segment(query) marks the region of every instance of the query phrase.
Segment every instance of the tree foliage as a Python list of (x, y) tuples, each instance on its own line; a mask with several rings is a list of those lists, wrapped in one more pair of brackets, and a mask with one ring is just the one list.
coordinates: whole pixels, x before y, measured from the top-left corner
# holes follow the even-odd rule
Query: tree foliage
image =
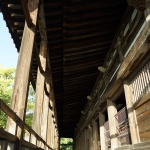
[(69, 138), (60, 138), (60, 146), (61, 150), (73, 150), (73, 139)]
[[(13, 81), (14, 83), (15, 69), (13, 68), (5, 68), (1, 66), (0, 67), (0, 99), (2, 99), (8, 106), (10, 105), (10, 101), (12, 93)], [(6, 123), (7, 117), (1, 110), (0, 113), (0, 128), (4, 128), (6, 127)]]
[[(0, 99), (4, 101), (9, 107), (10, 103), (12, 92), (14, 82), (15, 72), (15, 68), (7, 68), (0, 66)], [(26, 116), (25, 122), (30, 126), (32, 126), (33, 111), (34, 107), (34, 91), (31, 85), (30, 84), (29, 91), (28, 101), (27, 105)], [(7, 117), (1, 110), (0, 112), (0, 128), (4, 128), (6, 127)]]

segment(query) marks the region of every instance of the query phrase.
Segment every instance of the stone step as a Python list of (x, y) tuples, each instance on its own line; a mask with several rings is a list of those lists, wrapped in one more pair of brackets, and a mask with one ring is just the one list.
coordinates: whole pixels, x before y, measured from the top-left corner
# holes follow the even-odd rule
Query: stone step
[[(150, 147), (150, 141), (146, 141), (148, 142), (144, 142), (136, 144), (133, 145), (132, 148), (137, 148), (142, 147), (142, 148), (146, 147)], [(149, 148), (149, 150), (150, 150), (150, 149)]]
[(115, 148), (115, 150), (130, 150), (131, 149), (131, 145), (125, 145), (127, 146), (122, 146), (118, 148)]
[(134, 150), (150, 150), (150, 147), (146, 147), (148, 146), (144, 147), (134, 148), (131, 149)]

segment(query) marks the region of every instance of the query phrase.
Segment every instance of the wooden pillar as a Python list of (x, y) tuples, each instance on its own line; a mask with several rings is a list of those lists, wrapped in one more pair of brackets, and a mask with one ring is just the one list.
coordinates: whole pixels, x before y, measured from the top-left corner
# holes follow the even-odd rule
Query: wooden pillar
[(92, 121), (93, 131), (93, 150), (99, 150), (100, 146), (99, 148), (98, 140), (99, 142), (98, 138), (99, 136), (98, 133), (99, 135), (98, 127), (98, 123), (94, 120)]
[(135, 110), (133, 109), (133, 105), (132, 92), (131, 85), (128, 84), (127, 81), (124, 81), (124, 89), (126, 101), (126, 104), (128, 113), (128, 117), (130, 129), (131, 138), (132, 142), (132, 144), (135, 144), (140, 142), (139, 137), (138, 126), (137, 124)]
[[(44, 90), (44, 97), (43, 104), (42, 113), (42, 117), (41, 121), (42, 119), (41, 124), (41, 136), (46, 142), (47, 138), (47, 129), (48, 119), (49, 105), (49, 95), (46, 94)], [(47, 69), (46, 71), (45, 80), (47, 91), (48, 92), (50, 92), (50, 84), (49, 73)]]
[(118, 140), (117, 135), (118, 137), (117, 131), (115, 119), (115, 115), (117, 114), (117, 111), (115, 103), (111, 102), (113, 101), (107, 100), (107, 110), (108, 112), (109, 126), (110, 131), (111, 145), (112, 150), (113, 148), (117, 148), (118, 146)]
[(88, 150), (88, 129), (86, 127), (85, 132), (85, 150)]
[(52, 111), (49, 107), (48, 117), (48, 121), (47, 132), (47, 141), (48, 145), (52, 146), (51, 141), (52, 135), (51, 137), (52, 124)]
[[(42, 113), (43, 105), (44, 89), (45, 73), (46, 67), (46, 63), (47, 47), (47, 42), (43, 41), (41, 41), (40, 46), (40, 55), (39, 53), (41, 63), (44, 73), (42, 73), (40, 72), (40, 68), (38, 67), (37, 77), (36, 86), (36, 87), (35, 104), (33, 118), (33, 122), (32, 127), (35, 131), (36, 133), (37, 131), (37, 134), (41, 135), (41, 129)], [(35, 144), (36, 144), (36, 140), (33, 136), (32, 138), (32, 143)]]
[(92, 132), (92, 128), (89, 124), (88, 126), (89, 134), (89, 150), (93, 150), (93, 139)]
[(99, 115), (99, 122), (100, 128), (99, 126), (100, 130), (100, 140), (101, 150), (105, 150), (109, 147), (106, 146), (105, 135), (104, 122), (105, 124), (105, 115), (100, 112)]
[[(21, 44), (18, 61), (16, 72), (15, 80), (12, 97), (10, 106), (13, 111), (24, 121), (25, 120), (25, 116), (27, 100), (29, 84), (29, 77), (30, 69), (32, 54), (33, 47), (36, 29), (37, 16), (38, 12), (39, 0), (31, 1), (33, 0), (28, 0), (28, 6), (30, 15), (32, 19), (32, 26), (29, 28), (25, 22), (25, 24), (22, 41)], [(23, 129), (24, 124), (22, 123), (17, 123), (19, 124), (16, 129), (16, 123), (9, 118), (7, 122), (7, 131), (13, 134), (16, 134), (20, 142), (16, 149), (21, 149), (22, 140), (23, 136)]]

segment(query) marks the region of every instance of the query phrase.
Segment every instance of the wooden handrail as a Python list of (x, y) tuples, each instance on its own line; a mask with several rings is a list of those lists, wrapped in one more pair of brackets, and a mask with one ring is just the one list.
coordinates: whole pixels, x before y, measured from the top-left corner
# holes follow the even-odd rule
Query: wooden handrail
[[(24, 123), (24, 129), (25, 129), (30, 133), (33, 135), (45, 145), (46, 145), (49, 149), (54, 150), (48, 145), (47, 144), (35, 131), (24, 122), (22, 121), (18, 115), (8, 106), (3, 102), (4, 101), (0, 99), (0, 109), (14, 121), (17, 122), (23, 122)], [(5, 131), (1, 130), (0, 130), (0, 135)]]

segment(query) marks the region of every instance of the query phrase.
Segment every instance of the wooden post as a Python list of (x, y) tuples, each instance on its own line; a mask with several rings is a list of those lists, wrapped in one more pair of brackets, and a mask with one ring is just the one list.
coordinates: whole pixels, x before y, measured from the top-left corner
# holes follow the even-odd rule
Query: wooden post
[(89, 134), (89, 150), (93, 150), (93, 139), (92, 132), (92, 128), (89, 124), (88, 126)]
[(47, 140), (48, 146), (49, 144), (52, 148), (51, 142), (51, 138), (52, 138), (51, 134), (52, 126), (52, 111), (49, 107), (48, 117), (48, 121), (47, 132)]
[(99, 150), (99, 149), (98, 140), (99, 142), (98, 137), (98, 133), (99, 135), (98, 128), (98, 123), (94, 120), (92, 120), (93, 132), (93, 150)]
[(128, 117), (130, 129), (131, 139), (132, 140), (132, 144), (135, 144), (140, 142), (139, 136), (138, 127), (136, 120), (135, 110), (133, 108), (133, 101), (132, 92), (131, 85), (128, 84), (127, 81), (124, 81), (124, 89), (126, 100), (126, 104), (128, 113)]
[(107, 100), (107, 110), (108, 112), (109, 126), (110, 131), (111, 145), (112, 150), (113, 148), (117, 148), (118, 146), (118, 140), (117, 135), (118, 137), (117, 131), (115, 119), (115, 115), (117, 114), (117, 111), (115, 103), (111, 102), (113, 101)]
[[(47, 136), (47, 127), (48, 119), (49, 105), (49, 95), (48, 97), (44, 91), (44, 93), (43, 108), (41, 125), (41, 136), (46, 142)], [(49, 73), (47, 69), (46, 68), (45, 82), (47, 86), (46, 85), (48, 92), (50, 92), (50, 84)]]
[[(40, 135), (41, 133), (41, 123), (42, 119), (41, 117), (43, 106), (43, 101), (44, 87), (45, 73), (41, 73), (39, 67), (38, 68), (37, 76), (36, 87), (35, 104), (34, 110), (33, 121), (32, 127), (35, 131), (36, 132)], [(42, 66), (42, 67), (45, 72), (46, 68), (46, 62), (47, 46), (47, 42), (43, 41), (41, 41), (40, 46), (40, 59)], [(33, 144), (36, 144), (36, 140), (33, 136), (32, 139)]]
[(86, 127), (85, 132), (85, 150), (88, 150), (88, 129)]
[(105, 150), (109, 147), (106, 146), (105, 135), (104, 122), (105, 124), (105, 118), (104, 113), (103, 115), (100, 111), (99, 116), (99, 120), (100, 128), (99, 126), (100, 130), (100, 140), (101, 150)]
[[(35, 1), (29, 0), (28, 1), (28, 6), (30, 15), (32, 19), (32, 24), (31, 28), (28, 28), (27, 24), (25, 23), (24, 31), (20, 49), (19, 56), (16, 73), (15, 80), (11, 102), (11, 105), (10, 105), (13, 111), (24, 121), (25, 117), (26, 108), (28, 92), (29, 82), (29, 77), (30, 69), (32, 54), (33, 47), (36, 29), (37, 16), (38, 12), (39, 0), (33, 0)], [(21, 122), (17, 128), (16, 129), (16, 124), (18, 124), (14, 122), (9, 118), (8, 117), (7, 126), (7, 131), (13, 134), (17, 133), (16, 134), (19, 140), (19, 146), (18, 146), (15, 148), (21, 150), (21, 147), (23, 135), (23, 129), (24, 124), (22, 123)]]

